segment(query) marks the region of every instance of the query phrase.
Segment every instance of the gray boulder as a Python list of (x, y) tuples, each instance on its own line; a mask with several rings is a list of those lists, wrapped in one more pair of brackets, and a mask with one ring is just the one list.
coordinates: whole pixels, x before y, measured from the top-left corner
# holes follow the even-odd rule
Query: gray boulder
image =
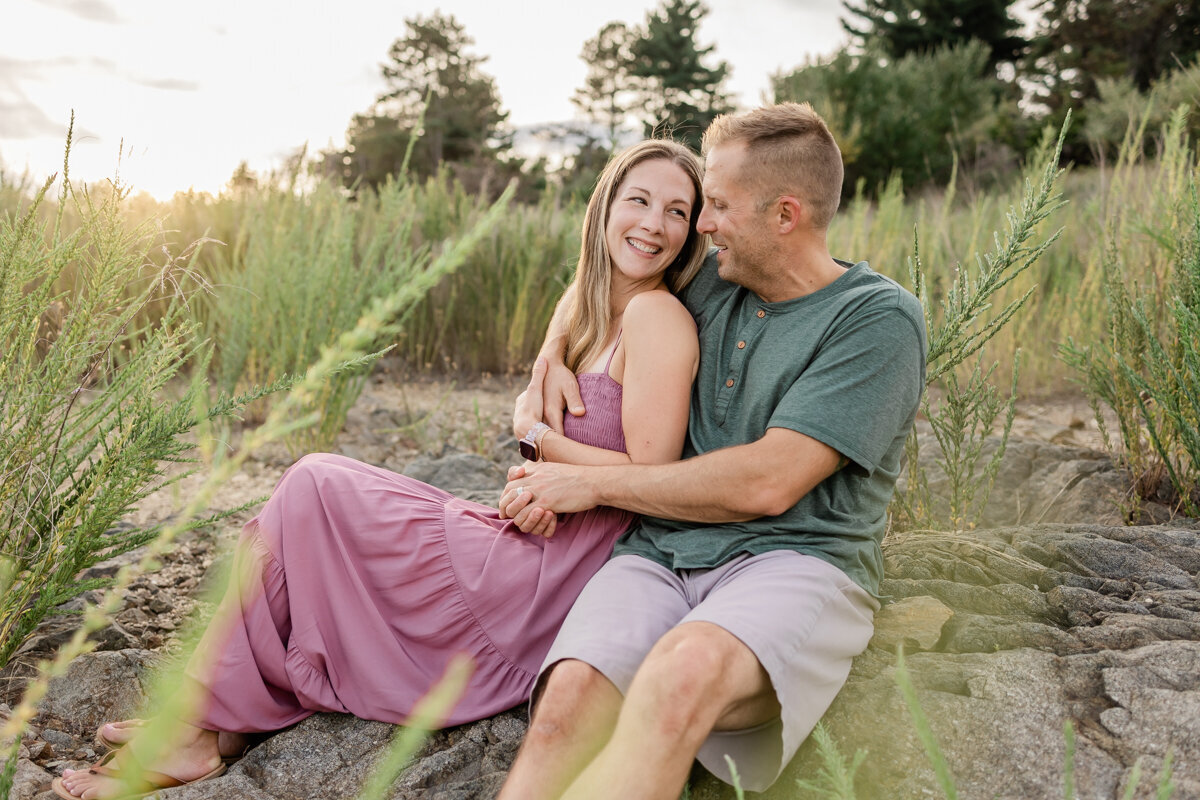
[(404, 469), (403, 474), (460, 496), (467, 493), (501, 489), (506, 482), (506, 472), (493, 461), (477, 454), (460, 452), (452, 452), (440, 457), (421, 456), (415, 459)]
[[(1200, 534), (1189, 524), (1140, 528), (1050, 525), (973, 532), (952, 537), (915, 535), (887, 548), (889, 578), (882, 588), (897, 601), (880, 612), (876, 634), (867, 652), (856, 661), (847, 684), (823, 720), (844, 758), (866, 751), (855, 785), (859, 800), (903, 800), (941, 796), (941, 789), (897, 682), (896, 644), (906, 647), (905, 665), (921, 708), (947, 762), (960, 799), (1047, 800), (1062, 798), (1067, 749), (1064, 727), (1069, 721), (1074, 731), (1074, 772), (1078, 798), (1118, 798), (1137, 774), (1141, 774), (1133, 797), (1151, 798), (1169, 753), (1177, 799), (1200, 797)], [(806, 797), (796, 782), (818, 780), (827, 759), (811, 739), (765, 798)], [(696, 776), (692, 798), (730, 798), (734, 793), (710, 775)]]
[[(979, 527), (1059, 522), (1070, 523), (1084, 521), (1112, 525), (1124, 522), (1122, 504), (1132, 483), (1128, 473), (1114, 466), (1108, 454), (1084, 448), (1061, 445), (1030, 439), (1009, 439), (987, 504), (978, 521)], [(931, 494), (935, 517), (947, 518), (948, 479), (937, 461), (939, 456), (931, 437), (923, 437), (919, 463), (926, 473)], [(989, 460), (999, 443), (999, 438), (991, 437), (983, 445), (980, 468)]]

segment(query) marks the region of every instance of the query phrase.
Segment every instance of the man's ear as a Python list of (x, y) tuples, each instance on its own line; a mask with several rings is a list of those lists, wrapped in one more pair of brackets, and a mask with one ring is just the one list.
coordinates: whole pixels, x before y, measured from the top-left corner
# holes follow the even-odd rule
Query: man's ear
[(796, 197), (789, 195), (783, 195), (777, 199), (775, 209), (777, 217), (777, 229), (780, 234), (787, 234), (796, 228), (807, 224), (808, 208)]

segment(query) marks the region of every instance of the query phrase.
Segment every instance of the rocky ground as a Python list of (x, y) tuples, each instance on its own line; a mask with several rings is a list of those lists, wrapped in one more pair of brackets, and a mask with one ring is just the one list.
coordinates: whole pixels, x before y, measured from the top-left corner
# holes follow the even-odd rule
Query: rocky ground
[[(1084, 402), (1062, 399), (1022, 407), (982, 527), (955, 537), (921, 532), (888, 541), (885, 591), (894, 601), (878, 615), (877, 633), (824, 722), (843, 757), (866, 751), (855, 785), (860, 798), (926, 798), (942, 794), (897, 684), (897, 648), (903, 645), (907, 670), (962, 798), (1061, 798), (1068, 749), (1063, 726), (1070, 721), (1074, 732), (1074, 772), (1079, 798), (1121, 798), (1132, 783), (1134, 798), (1153, 798), (1158, 775), (1169, 757), (1178, 799), (1200, 797), (1200, 527), (1157, 507), (1135, 520), (1161, 523), (1127, 527), (1129, 480), (1100, 452), (1097, 428)], [(91, 737), (100, 722), (130, 715), (139, 707), (155, 665), (172, 656), (173, 637), (198, 604), (209, 575), (247, 513), (214, 528), (186, 535), (159, 571), (136, 580), (111, 626), (101, 633), (99, 650), (75, 660), (67, 677), (55, 682), (22, 746), (13, 798), (49, 798), (47, 781), (64, 768), (82, 766), (100, 755)], [(516, 385), (494, 379), (459, 389), (428, 383), (403, 385), (382, 372), (363, 395), (336, 450), (487, 501), (495, 497), (514, 453), (505, 420)], [(164, 794), (168, 798), (261, 798), (267, 800), (352, 797), (394, 731), (392, 726), (334, 715), (317, 715), (257, 746), (221, 779)], [(494, 795), (526, 730), (524, 711), (518, 708), (497, 717), (435, 734), (390, 794), (395, 798), (482, 798)], [(32, 667), (68, 636), (75, 619), (66, 615), (47, 620), (0, 678), (0, 714), (15, 702)], [(292, 458), (282, 447), (261, 453), (220, 495), (215, 506), (229, 509), (267, 492)], [(797, 780), (817, 780), (830, 761), (810, 740), (768, 798), (820, 797), (798, 789)], [(126, 524), (164, 519), (197, 478), (146, 502)], [(697, 770), (689, 794), (698, 799), (733, 797), (731, 790)]]

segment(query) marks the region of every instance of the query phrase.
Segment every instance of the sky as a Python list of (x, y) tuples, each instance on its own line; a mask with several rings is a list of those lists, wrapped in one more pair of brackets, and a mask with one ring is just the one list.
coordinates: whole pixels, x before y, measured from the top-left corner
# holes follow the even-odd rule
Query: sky
[[(579, 57), (583, 44), (611, 20), (641, 25), (656, 0), (606, 0), (584, 4), (570, 0), (446, 0), (438, 7), (426, 0), (206, 0), (198, 4), (172, 0), (3, 0), (0, 16), (0, 166), (10, 178), (26, 173), (36, 181), (60, 169), (71, 110), (76, 114), (70, 168), (72, 180), (97, 181), (119, 173), (124, 184), (166, 200), (177, 190), (220, 191), (242, 160), (259, 173), (269, 172), (307, 143), (310, 153), (342, 145), (351, 115), (367, 110), (385, 86), (379, 70), (391, 43), (405, 34), (405, 18), (428, 15), (436, 8), (453, 15), (475, 41), (473, 52), (488, 58), (481, 68), (494, 78), (511, 126), (566, 121), (577, 117), (569, 96), (583, 83), (587, 67)], [(710, 10), (697, 37), (732, 67), (727, 86), (743, 109), (762, 102), (771, 74), (835, 52), (846, 40), (838, 21), (842, 0), (706, 0)]]

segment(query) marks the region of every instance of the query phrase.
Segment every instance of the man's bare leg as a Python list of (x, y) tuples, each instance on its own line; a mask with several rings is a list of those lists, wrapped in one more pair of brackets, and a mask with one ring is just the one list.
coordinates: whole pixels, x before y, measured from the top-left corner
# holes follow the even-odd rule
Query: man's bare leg
[(621, 708), (614, 732), (608, 742), (567, 791), (566, 798), (617, 798), (675, 800), (683, 788), (698, 750), (712, 730), (737, 730), (751, 727), (778, 716), (779, 705), (767, 675), (751, 651), (740, 640), (718, 626), (704, 622), (690, 622), (674, 628), (657, 643), (639, 669)]
[(586, 663), (575, 660), (565, 660), (555, 666), (548, 676), (520, 751), (497, 800), (556, 800), (609, 739), (621, 707), (622, 698), (618, 689), (598, 671)]

